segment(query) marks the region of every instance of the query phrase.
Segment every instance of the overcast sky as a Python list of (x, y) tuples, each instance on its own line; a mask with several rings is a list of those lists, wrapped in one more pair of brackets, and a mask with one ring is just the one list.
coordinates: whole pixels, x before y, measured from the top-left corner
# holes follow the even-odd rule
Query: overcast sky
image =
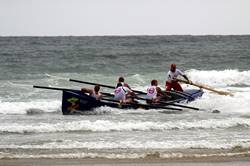
[(95, 35), (173, 35), (188, 34), (195, 35), (218, 34), (224, 35), (233, 34), (250, 34), (250, 0), (0, 0), (0, 36), (51, 36), (72, 35), (76, 36)]

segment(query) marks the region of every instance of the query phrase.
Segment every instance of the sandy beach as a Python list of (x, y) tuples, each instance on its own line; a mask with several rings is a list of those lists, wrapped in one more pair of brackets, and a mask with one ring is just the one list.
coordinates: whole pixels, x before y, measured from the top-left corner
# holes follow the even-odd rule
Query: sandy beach
[(141, 166), (249, 166), (250, 164), (250, 158), (248, 157), (242, 157), (238, 158), (220, 158), (186, 159), (177, 160), (161, 159), (149, 159), (151, 158), (145, 159), (89, 159), (91, 158), (85, 159), (31, 159), (1, 159), (0, 162), (0, 166), (45, 166), (43, 165), (50, 166), (78, 166), (82, 165), (89, 166), (105, 166), (110, 165), (114, 166), (115, 165), (128, 166), (132, 165)]

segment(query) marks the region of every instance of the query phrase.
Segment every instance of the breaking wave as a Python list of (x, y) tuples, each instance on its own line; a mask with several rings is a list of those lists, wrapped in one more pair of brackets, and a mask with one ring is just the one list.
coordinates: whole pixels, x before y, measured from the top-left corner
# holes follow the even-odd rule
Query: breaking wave
[(53, 101), (39, 101), (21, 102), (0, 102), (0, 114), (34, 114), (49, 113), (56, 112), (60, 111), (61, 107), (61, 101), (55, 100)]
[(208, 71), (202, 70), (193, 70), (195, 69), (187, 71), (187, 73), (194, 82), (198, 82), (206, 84), (212, 86), (218, 87), (235, 86), (241, 86), (239, 85), (246, 86), (250, 86), (250, 72), (249, 70), (245, 71), (234, 70), (232, 69), (217, 71), (219, 70), (212, 70)]
[[(250, 147), (250, 143), (242, 145), (241, 147), (241, 143), (233, 144), (228, 143), (224, 143), (219, 145), (215, 142), (214, 143), (210, 142), (203, 141), (193, 142), (178, 142), (178, 144), (174, 142), (156, 142), (152, 141), (144, 142), (136, 142), (122, 141), (118, 143), (114, 142), (77, 142), (70, 140), (66, 140), (58, 143), (48, 143), (41, 145), (8, 145), (8, 147), (0, 145), (0, 149), (5, 149), (5, 151), (0, 153), (0, 159), (5, 158), (66, 158), (95, 158), (118, 159), (125, 159), (154, 158), (176, 159), (187, 158), (224, 157), (249, 156), (250, 152), (249, 147)], [(50, 151), (45, 154), (37, 153), (41, 149), (44, 151)], [(56, 151), (58, 149), (61, 151)], [(74, 149), (74, 152), (71, 150)], [(91, 151), (94, 150), (95, 152)]]
[(189, 121), (185, 120), (175, 121), (161, 122), (145, 121), (147, 122), (139, 121), (124, 121), (118, 122), (106, 120), (98, 120), (94, 121), (86, 120), (70, 122), (60, 122), (53, 124), (49, 123), (23, 124), (15, 123), (4, 125), (6, 124), (1, 124), (0, 129), (0, 133), (43, 133), (66, 132), (105, 132), (110, 131), (108, 132), (117, 131), (154, 131), (177, 130), (184, 130), (207, 129), (223, 129), (239, 127), (244, 128), (250, 128), (250, 119), (244, 118), (226, 118), (224, 119), (215, 119), (201, 120)]

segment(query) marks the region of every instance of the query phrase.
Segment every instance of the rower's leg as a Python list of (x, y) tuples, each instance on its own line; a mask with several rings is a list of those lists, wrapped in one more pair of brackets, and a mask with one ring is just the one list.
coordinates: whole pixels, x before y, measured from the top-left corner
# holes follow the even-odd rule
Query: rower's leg
[(172, 88), (172, 84), (166, 81), (166, 86), (165, 84), (166, 91), (170, 91)]
[(173, 88), (174, 90), (183, 92), (183, 90), (181, 86), (178, 82), (174, 82), (173, 84)]

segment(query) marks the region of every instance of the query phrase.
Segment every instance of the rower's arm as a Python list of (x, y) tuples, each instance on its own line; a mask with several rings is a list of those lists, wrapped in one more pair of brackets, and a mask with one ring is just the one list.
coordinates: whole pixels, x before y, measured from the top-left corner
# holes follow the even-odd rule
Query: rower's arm
[(96, 100), (101, 100), (103, 96), (101, 93), (99, 93), (96, 98)]
[(189, 81), (188, 77), (185, 75), (183, 75), (184, 78), (188, 81)]
[(89, 93), (89, 94), (93, 93), (93, 90), (86, 88), (82, 88), (81, 91), (85, 93)]
[(183, 75), (183, 77), (190, 83), (188, 84), (192, 84), (192, 80), (191, 82), (186, 75)]
[(159, 96), (163, 96), (164, 95), (160, 87), (156, 87), (158, 97)]
[(190, 83), (191, 82), (185, 74), (185, 73), (180, 70), (176, 69), (178, 71), (175, 71), (179, 74), (177, 75), (180, 75), (184, 78)]

